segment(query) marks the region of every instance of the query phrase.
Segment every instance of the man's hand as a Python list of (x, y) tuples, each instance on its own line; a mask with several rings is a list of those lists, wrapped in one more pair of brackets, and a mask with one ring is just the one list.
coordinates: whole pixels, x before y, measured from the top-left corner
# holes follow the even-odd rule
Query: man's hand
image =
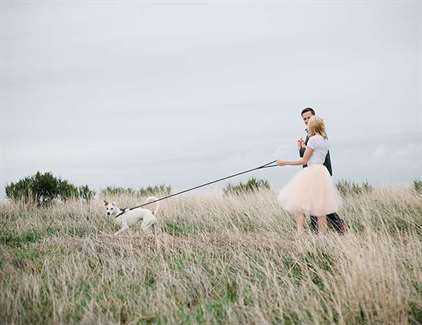
[(303, 138), (301, 138), (297, 140), (298, 149), (300, 149), (304, 147), (305, 145), (304, 146), (304, 142)]

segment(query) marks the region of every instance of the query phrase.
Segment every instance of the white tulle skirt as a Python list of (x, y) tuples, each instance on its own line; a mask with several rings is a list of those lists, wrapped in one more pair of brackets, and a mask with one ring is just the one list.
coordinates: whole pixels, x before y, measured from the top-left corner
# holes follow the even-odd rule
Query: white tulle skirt
[(283, 208), (293, 214), (302, 213), (309, 214), (315, 216), (321, 216), (337, 212), (341, 205), (342, 201), (333, 180), (325, 166), (317, 164), (303, 169), (294, 176), (281, 190), (278, 196), (278, 201)]

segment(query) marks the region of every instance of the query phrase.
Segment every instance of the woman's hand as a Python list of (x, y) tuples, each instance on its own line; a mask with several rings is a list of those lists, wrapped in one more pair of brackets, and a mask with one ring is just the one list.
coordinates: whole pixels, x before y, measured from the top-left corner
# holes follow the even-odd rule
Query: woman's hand
[(287, 161), (283, 160), (277, 160), (276, 162), (278, 166), (286, 166), (287, 165)]

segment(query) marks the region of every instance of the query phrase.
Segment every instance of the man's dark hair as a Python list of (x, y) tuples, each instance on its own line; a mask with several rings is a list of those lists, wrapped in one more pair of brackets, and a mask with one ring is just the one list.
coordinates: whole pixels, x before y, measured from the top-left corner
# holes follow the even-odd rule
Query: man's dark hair
[(309, 107), (308, 107), (304, 109), (303, 109), (301, 113), (301, 116), (303, 116), (303, 114), (307, 112), (311, 112), (313, 114), (311, 115), (316, 115), (315, 111), (313, 111), (315, 110)]

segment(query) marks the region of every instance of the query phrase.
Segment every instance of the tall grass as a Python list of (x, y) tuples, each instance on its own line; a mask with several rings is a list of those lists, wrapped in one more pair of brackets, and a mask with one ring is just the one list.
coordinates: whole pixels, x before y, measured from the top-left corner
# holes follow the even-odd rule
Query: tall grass
[[(369, 192), (346, 197), (341, 213), (350, 226), (350, 232), (343, 237), (332, 233), (318, 236), (308, 233), (299, 237), (295, 234), (294, 220), (278, 206), (275, 195), (269, 191), (232, 196), (221, 196), (210, 194), (183, 196), (163, 201), (159, 212), (160, 230), (156, 236), (143, 234), (138, 227), (119, 237), (110, 235), (119, 228), (105, 217), (102, 201), (96, 200), (87, 205), (75, 202), (37, 209), (13, 203), (1, 204), (0, 212), (0, 322), (20, 324), (85, 323), (154, 323), (163, 324), (167, 323), (300, 324), (416, 324), (422, 321), (422, 194), (414, 190), (376, 188)], [(121, 195), (113, 199), (121, 206), (139, 205), (137, 196)]]

